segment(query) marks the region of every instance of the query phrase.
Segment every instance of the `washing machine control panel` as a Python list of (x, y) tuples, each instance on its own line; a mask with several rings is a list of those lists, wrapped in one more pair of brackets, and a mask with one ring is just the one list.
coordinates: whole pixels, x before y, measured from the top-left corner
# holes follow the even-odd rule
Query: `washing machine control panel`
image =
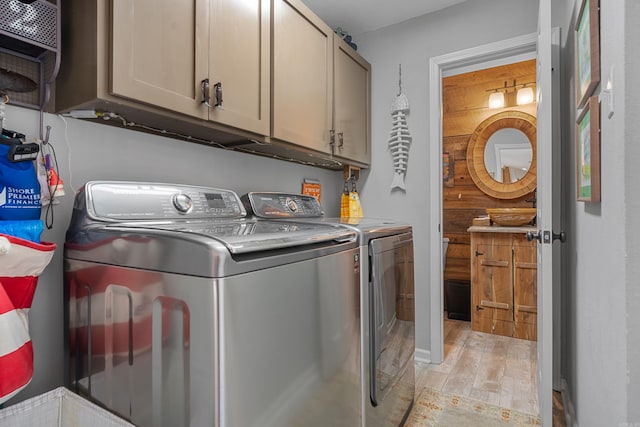
[(239, 197), (232, 190), (194, 186), (147, 183), (119, 182), (90, 182), (85, 187), (88, 214), (94, 219), (118, 221), (153, 220), (229, 218), (240, 218), (246, 216), (246, 212)]
[(318, 218), (322, 217), (324, 213), (321, 204), (315, 197), (301, 194), (257, 192), (251, 192), (242, 197), (245, 208), (256, 216), (263, 218)]

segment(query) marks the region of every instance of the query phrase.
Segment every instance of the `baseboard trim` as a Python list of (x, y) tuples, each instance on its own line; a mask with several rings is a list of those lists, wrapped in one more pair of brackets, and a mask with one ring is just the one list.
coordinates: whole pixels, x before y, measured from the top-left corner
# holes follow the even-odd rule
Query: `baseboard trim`
[(565, 378), (561, 378), (561, 392), (566, 423), (567, 427), (578, 427), (578, 425), (572, 400), (569, 390), (568, 384)]
[(416, 348), (415, 351), (415, 361), (428, 364), (431, 363), (431, 358), (430, 351), (428, 350)]

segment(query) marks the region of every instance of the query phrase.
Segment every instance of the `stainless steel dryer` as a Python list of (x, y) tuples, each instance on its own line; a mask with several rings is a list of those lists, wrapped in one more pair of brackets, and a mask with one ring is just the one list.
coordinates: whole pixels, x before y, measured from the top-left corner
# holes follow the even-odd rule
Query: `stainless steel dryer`
[(415, 340), (414, 277), (412, 226), (394, 221), (368, 218), (325, 218), (320, 203), (312, 196), (283, 193), (253, 192), (241, 197), (246, 209), (255, 216), (268, 220), (280, 219), (310, 222), (316, 224), (330, 224), (337, 227), (355, 231), (358, 235), (361, 269), (360, 267), (361, 321), (363, 386), (363, 425), (369, 427), (403, 425), (413, 405), (415, 390), (415, 368), (414, 364)]
[(248, 219), (237, 195), (230, 190), (167, 184), (119, 182), (90, 182), (78, 193), (65, 244), (65, 289), (68, 362), (66, 376), (70, 388), (140, 426), (244, 426), (353, 426), (362, 424), (361, 387), (359, 255), (355, 231), (329, 225)]

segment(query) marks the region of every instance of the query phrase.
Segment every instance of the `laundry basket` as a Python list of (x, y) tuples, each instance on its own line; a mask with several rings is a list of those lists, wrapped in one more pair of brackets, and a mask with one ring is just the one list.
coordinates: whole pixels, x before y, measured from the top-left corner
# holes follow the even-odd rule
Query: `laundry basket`
[(86, 426), (97, 427), (113, 427), (128, 426), (135, 427), (133, 425), (63, 387), (60, 387), (51, 391), (0, 410), (0, 426), (7, 427), (80, 427)]

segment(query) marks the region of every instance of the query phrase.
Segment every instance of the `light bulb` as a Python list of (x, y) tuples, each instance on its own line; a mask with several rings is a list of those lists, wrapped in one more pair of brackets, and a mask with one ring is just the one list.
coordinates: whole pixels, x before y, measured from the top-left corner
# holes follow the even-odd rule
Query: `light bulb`
[(516, 101), (518, 105), (523, 105), (532, 103), (534, 99), (533, 89), (530, 87), (523, 87), (517, 91), (517, 97)]
[(493, 109), (500, 108), (504, 107), (505, 103), (504, 94), (501, 92), (495, 92), (490, 94), (489, 101), (489, 108)]

